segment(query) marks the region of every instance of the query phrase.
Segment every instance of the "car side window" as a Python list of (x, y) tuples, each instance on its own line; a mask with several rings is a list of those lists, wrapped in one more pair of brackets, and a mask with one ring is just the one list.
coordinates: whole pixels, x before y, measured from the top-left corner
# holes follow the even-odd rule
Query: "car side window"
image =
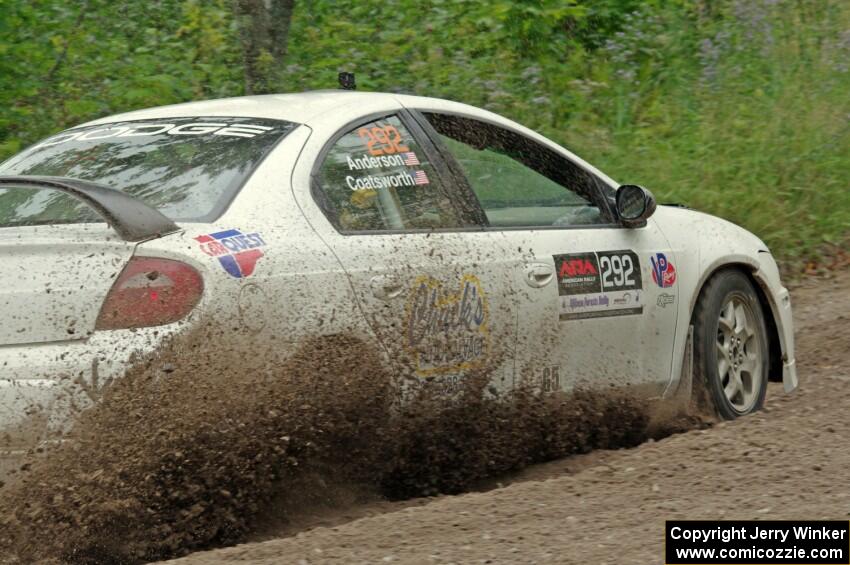
[(468, 223), (445, 191), (435, 170), (419, 144), (398, 117), (394, 115), (359, 125), (338, 138), (327, 153), (315, 179), (316, 196), (325, 213), (338, 229), (345, 232), (465, 227)]
[(485, 213), (490, 227), (564, 227), (611, 223), (608, 210), (604, 204), (598, 187), (601, 182), (589, 172), (553, 150), (518, 133), (492, 124), (460, 116), (434, 113), (423, 113), (462, 170)]

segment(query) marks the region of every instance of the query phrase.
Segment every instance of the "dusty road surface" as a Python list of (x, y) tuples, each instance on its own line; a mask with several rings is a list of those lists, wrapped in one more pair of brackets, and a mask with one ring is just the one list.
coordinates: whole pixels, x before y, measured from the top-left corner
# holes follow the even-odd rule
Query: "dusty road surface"
[(504, 486), (489, 491), (396, 504), (382, 503), (309, 514), (287, 525), (270, 524), (264, 535), (281, 537), (209, 552), (196, 553), (173, 563), (196, 564), (231, 562), (251, 564), (312, 563), (662, 563), (664, 519), (850, 519), (850, 301), (850, 271), (826, 280), (809, 281), (794, 292), (801, 384), (796, 394), (785, 396), (778, 385), (772, 385), (765, 412), (749, 418), (648, 443), (629, 450), (597, 452), (530, 468)]

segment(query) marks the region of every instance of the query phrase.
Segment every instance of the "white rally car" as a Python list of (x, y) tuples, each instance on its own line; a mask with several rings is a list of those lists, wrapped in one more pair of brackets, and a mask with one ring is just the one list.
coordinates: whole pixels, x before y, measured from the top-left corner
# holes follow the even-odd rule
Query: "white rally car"
[(137, 111), (97, 120), (50, 137), (1, 164), (0, 176), (0, 451), (10, 458), (66, 429), (75, 407), (97, 399), (102, 389), (140, 356), (152, 354), (169, 336), (217, 325), (227, 330), (211, 347), (260, 352), (268, 367), (279, 363), (307, 338), (347, 336), (377, 350), (398, 375), (451, 392), (469, 373), (487, 368), (494, 392), (532, 381), (543, 390), (625, 387), (649, 398), (669, 399), (694, 386), (702, 387), (721, 417), (733, 418), (761, 408), (768, 380), (782, 380), (788, 392), (797, 385), (789, 293), (781, 284), (775, 261), (762, 240), (729, 222), (681, 207), (657, 206), (650, 192), (636, 185), (622, 186), (559, 145), (499, 115), (456, 102), (393, 94), (330, 91), (206, 101)]

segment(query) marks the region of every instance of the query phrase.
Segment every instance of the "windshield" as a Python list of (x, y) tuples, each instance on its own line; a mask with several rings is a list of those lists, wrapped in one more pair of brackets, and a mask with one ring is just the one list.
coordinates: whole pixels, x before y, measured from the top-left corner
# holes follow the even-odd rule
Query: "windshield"
[[(44, 140), (0, 165), (0, 175), (37, 175), (67, 177), (95, 182), (114, 188), (138, 198), (176, 221), (211, 221), (218, 217), (254, 169), (277, 143), (298, 125), (284, 121), (252, 118), (209, 118), (193, 117), (121, 122), (71, 129)], [(59, 191), (22, 188), (0, 188), (0, 227), (44, 224), (98, 222), (103, 220), (82, 202)]]

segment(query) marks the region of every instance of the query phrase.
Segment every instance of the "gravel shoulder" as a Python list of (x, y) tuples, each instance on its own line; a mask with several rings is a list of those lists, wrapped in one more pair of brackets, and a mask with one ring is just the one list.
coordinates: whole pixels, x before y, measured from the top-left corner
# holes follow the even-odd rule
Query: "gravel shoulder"
[(191, 555), (172, 563), (191, 564), (234, 562), (247, 564), (298, 563), (643, 563), (662, 561), (664, 520), (671, 519), (850, 519), (850, 420), (845, 413), (850, 404), (850, 272), (842, 272), (829, 279), (809, 280), (793, 292), (801, 386), (794, 394), (784, 395), (780, 385), (771, 385), (765, 410), (751, 417), (642, 444), (635, 449), (597, 452), (531, 467), (493, 490), (399, 503), (375, 502), (357, 505), (352, 497), (341, 509), (311, 510), (285, 524), (270, 523), (259, 537), (279, 537)]

